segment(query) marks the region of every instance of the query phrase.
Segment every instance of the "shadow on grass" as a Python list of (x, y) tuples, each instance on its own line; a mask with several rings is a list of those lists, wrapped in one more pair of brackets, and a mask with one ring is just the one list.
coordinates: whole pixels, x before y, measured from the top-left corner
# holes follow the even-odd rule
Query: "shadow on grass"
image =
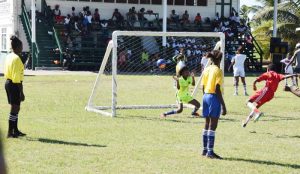
[(280, 136), (276, 136), (276, 138), (300, 138), (300, 136), (298, 135), (293, 136), (285, 135), (278, 135)]
[(200, 122), (193, 122), (192, 120), (198, 119), (200, 118), (189, 118), (191, 119), (190, 121), (188, 120), (179, 120), (178, 118), (178, 120), (171, 117), (163, 118), (158, 117), (160, 116), (156, 117), (151, 117), (135, 115), (125, 115), (123, 116), (119, 116), (115, 118), (122, 119), (135, 119), (151, 121), (163, 121), (179, 123), (188, 123), (197, 124)]
[(287, 117), (275, 115), (267, 115), (264, 117), (269, 118), (271, 119), (260, 119), (259, 122), (270, 122), (285, 121), (295, 121), (300, 120), (300, 117), (293, 117), (285, 116)]
[(105, 145), (89, 144), (85, 143), (69, 142), (67, 141), (57, 140), (45, 138), (33, 138), (27, 137), (26, 140), (31, 141), (35, 141), (43, 143), (54, 144), (59, 144), (66, 145), (75, 146), (92, 147), (108, 147)]
[[(115, 118), (124, 119), (136, 119), (152, 121), (162, 121), (178, 123), (182, 123), (199, 124), (201, 120), (202, 123), (203, 122), (205, 121), (203, 117), (197, 118), (191, 117), (179, 116), (175, 118), (171, 116), (165, 118), (155, 117), (151, 117), (135, 115), (126, 115), (122, 116), (119, 116)], [(239, 122), (239, 120), (235, 119), (224, 118), (220, 118), (220, 121), (223, 122)], [(183, 118), (187, 118), (185, 119), (183, 121)], [(177, 118), (179, 119), (176, 119)]]
[(224, 160), (232, 161), (245, 162), (253, 163), (258, 164), (267, 165), (274, 166), (287, 167), (295, 169), (300, 169), (300, 165), (296, 164), (292, 164), (282, 163), (270, 161), (259, 160), (251, 159), (235, 158), (224, 158)]

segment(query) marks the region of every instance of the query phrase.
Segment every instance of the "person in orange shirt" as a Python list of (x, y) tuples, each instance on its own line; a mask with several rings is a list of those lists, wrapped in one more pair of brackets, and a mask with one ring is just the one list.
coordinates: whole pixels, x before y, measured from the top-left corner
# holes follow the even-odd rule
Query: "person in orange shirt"
[(21, 41), (15, 36), (13, 36), (9, 39), (11, 39), (11, 47), (13, 51), (13, 52), (9, 54), (6, 58), (4, 74), (4, 76), (6, 80), (5, 85), (5, 89), (7, 94), (8, 102), (11, 106), (11, 108), (9, 116), (9, 125), (7, 137), (10, 138), (16, 138), (19, 136), (23, 136), (27, 135), (18, 130), (18, 116), (20, 109), (21, 102), (25, 101), (25, 96), (23, 90), (23, 84), (22, 84), (24, 76), (24, 65), (20, 57), (21, 54), (23, 49), (23, 45)]
[(197, 13), (197, 15), (195, 17), (194, 22), (196, 25), (200, 25), (202, 20), (202, 18), (200, 14), (201, 13)]

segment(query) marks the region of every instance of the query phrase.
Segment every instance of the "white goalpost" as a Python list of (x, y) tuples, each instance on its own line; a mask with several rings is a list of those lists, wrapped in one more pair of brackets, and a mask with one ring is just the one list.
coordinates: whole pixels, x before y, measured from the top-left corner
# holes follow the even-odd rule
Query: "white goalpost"
[[(224, 70), (225, 37), (223, 33), (213, 32), (159, 32), (137, 31), (115, 31), (112, 35), (112, 39), (108, 45), (104, 56), (90, 96), (86, 108), (87, 111), (94, 112), (107, 116), (115, 117), (117, 114), (117, 110), (126, 109), (151, 109), (176, 108), (178, 104), (172, 103), (171, 97), (166, 97), (166, 100), (160, 98), (162, 96), (155, 96), (155, 91), (160, 94), (165, 93), (171, 93), (166, 84), (161, 82), (169, 81), (170, 77), (174, 74), (175, 70), (174, 66), (176, 63), (172, 61), (172, 57), (180, 50), (180, 46), (184, 46), (188, 57), (189, 64), (199, 75), (197, 81), (192, 93), (194, 97), (199, 89), (202, 76), (198, 70), (199, 64), (203, 54), (214, 49), (222, 50), (223, 54), (223, 58), (220, 66)], [(165, 59), (168, 67), (160, 70), (156, 65), (156, 61), (161, 58)], [(168, 45), (167, 47), (162, 47), (162, 37), (166, 38)], [(130, 92), (131, 103), (126, 102), (124, 99)], [(143, 101), (136, 100), (138, 96), (146, 98)], [(206, 66), (211, 63), (209, 60)], [(190, 107), (188, 104), (183, 106)]]

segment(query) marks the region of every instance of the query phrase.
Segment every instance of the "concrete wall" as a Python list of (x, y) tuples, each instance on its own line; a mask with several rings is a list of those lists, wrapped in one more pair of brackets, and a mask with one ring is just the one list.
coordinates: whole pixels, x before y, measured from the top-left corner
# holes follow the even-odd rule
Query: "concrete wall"
[[(111, 18), (112, 13), (115, 8), (118, 8), (119, 10), (123, 15), (127, 13), (129, 8), (133, 7), (133, 6), (138, 10), (143, 7), (147, 10), (149, 9), (160, 14), (160, 18), (162, 17), (163, 11), (162, 5), (158, 5), (136, 4), (128, 4), (114, 3), (92, 2), (78, 2), (74, 1), (54, 0), (47, 0), (47, 4), (51, 6), (52, 8), (57, 4), (61, 5), (60, 6), (61, 11), (63, 15), (71, 14), (71, 7), (75, 6), (76, 10), (76, 14), (83, 10), (82, 9), (83, 6), (89, 6), (93, 12), (94, 8), (98, 8), (102, 19), (107, 19)], [(170, 11), (174, 9), (178, 12), (179, 16), (183, 14), (185, 10), (188, 10), (190, 15), (190, 19), (194, 19), (195, 15), (199, 12), (203, 18), (208, 17), (212, 18), (214, 17), (217, 10), (216, 5), (216, 0), (208, 0), (208, 6), (205, 7), (201, 6), (184, 6), (172, 5), (168, 5), (168, 15), (172, 12)], [(233, 7), (238, 10), (238, 1), (240, 0), (233, 0)], [(226, 13), (229, 15), (229, 12)]]
[[(26, 39), (25, 33), (23, 29), (21, 21), (19, 16), (21, 13), (21, 1), (19, 0), (7, 0), (6, 2), (2, 3), (0, 3), (0, 51), (10, 51), (10, 39), (11, 35), (16, 35), (21, 39), (23, 43), (23, 47), (24, 51), (28, 51), (29, 49), (28, 43)], [(1, 46), (2, 42), (1, 35), (1, 29), (6, 27), (7, 31), (6, 42), (7, 47), (6, 50), (2, 50)]]
[(4, 53), (0, 52), (0, 74), (3, 74), (4, 70), (5, 58), (7, 54), (8, 53)]

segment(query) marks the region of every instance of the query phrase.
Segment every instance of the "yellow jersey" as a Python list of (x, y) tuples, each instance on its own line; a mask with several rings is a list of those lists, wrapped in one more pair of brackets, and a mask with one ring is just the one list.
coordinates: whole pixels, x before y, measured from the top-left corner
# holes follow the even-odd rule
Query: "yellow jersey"
[(13, 83), (21, 83), (23, 81), (24, 75), (24, 65), (21, 59), (17, 54), (13, 53), (12, 53), (8, 55), (7, 56), (5, 61), (4, 76), (6, 79), (10, 79)]
[(221, 92), (222, 91), (223, 79), (223, 75), (222, 71), (218, 66), (214, 65), (210, 65), (204, 70), (202, 79), (201, 84), (203, 87), (204, 85), (204, 92), (206, 93), (215, 94), (216, 92), (216, 85), (219, 84), (221, 88)]

